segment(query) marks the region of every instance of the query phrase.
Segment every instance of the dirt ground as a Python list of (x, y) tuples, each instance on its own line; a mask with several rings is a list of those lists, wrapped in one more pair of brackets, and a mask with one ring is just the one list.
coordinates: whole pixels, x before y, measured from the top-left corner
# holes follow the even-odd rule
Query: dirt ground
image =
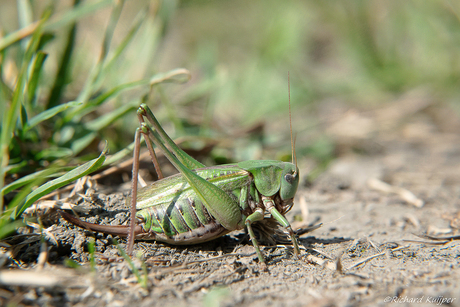
[[(147, 276), (145, 289), (138, 281), (125, 260), (120, 255), (111, 236), (96, 234), (94, 259), (88, 251), (89, 232), (73, 226), (51, 213), (46, 215), (44, 241), (32, 227), (21, 229), (21, 234), (3, 241), (3, 268), (0, 272), (0, 299), (2, 306), (92, 306), (262, 306), (416, 306), (460, 306), (460, 248), (456, 237), (460, 221), (460, 120), (450, 108), (410, 95), (376, 110), (348, 110), (324, 121), (325, 132), (337, 141), (338, 158), (329, 165), (326, 171), (309, 183), (304, 179), (296, 197), (296, 202), (288, 217), (295, 229), (323, 222), (322, 227), (299, 237), (301, 257), (296, 259), (289, 244), (263, 247), (269, 271), (262, 271), (253, 248), (244, 232), (234, 233), (205, 244), (183, 247), (143, 241), (135, 243), (135, 250), (141, 253), (142, 261), (134, 261), (141, 280)], [(98, 224), (118, 224), (127, 222), (127, 209), (123, 201), (129, 192), (109, 194), (101, 187), (84, 199), (79, 197), (77, 207), (82, 218)], [(301, 158), (301, 173), (306, 175), (311, 167), (310, 160)], [(67, 257), (82, 266), (77, 269), (62, 265)], [(436, 240), (415, 235), (427, 234), (448, 239)], [(43, 261), (44, 251), (49, 249), (47, 261)], [(123, 249), (126, 241), (117, 237)]]

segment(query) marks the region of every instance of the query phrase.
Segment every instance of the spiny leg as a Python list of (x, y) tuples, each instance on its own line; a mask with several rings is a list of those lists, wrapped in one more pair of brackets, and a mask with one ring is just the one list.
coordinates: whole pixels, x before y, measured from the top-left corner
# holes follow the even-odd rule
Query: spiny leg
[(297, 258), (300, 256), (300, 251), (298, 243), (294, 232), (290, 224), (286, 219), (275, 207), (275, 205), (272, 199), (268, 197), (263, 196), (262, 199), (263, 203), (267, 210), (271, 213), (272, 217), (276, 219), (283, 227), (285, 227), (288, 232), (294, 247), (294, 252)]
[(153, 114), (149, 107), (145, 104), (141, 104), (138, 111), (138, 115), (145, 117), (157, 132), (159, 137), (157, 137), (158, 140), (162, 140), (162, 143), (168, 146), (180, 162), (190, 169), (194, 169), (204, 167), (206, 166), (191, 157), (187, 154), (178, 146), (174, 142), (167, 134), (161, 126), (158, 121)]
[(135, 144), (133, 157), (132, 180), (132, 190), (130, 214), (131, 214), (129, 231), (127, 240), (128, 244), (127, 251), (128, 255), (132, 255), (134, 242), (134, 233), (136, 221), (136, 211), (137, 191), (138, 179), (139, 165), (140, 143), (140, 137), (141, 135), (140, 128), (137, 128), (135, 135)]
[(260, 262), (261, 264), (265, 264), (265, 260), (260, 250), (258, 243), (256, 239), (251, 225), (253, 222), (260, 221), (264, 219), (264, 215), (263, 210), (259, 208), (254, 212), (247, 217), (245, 223), (246, 226), (249, 234), (250, 235), (250, 239), (254, 246)]
[[(144, 138), (146, 142), (152, 161), (159, 179), (163, 179), (164, 177), (160, 167), (154, 150), (152, 144), (152, 142), (148, 136), (148, 133), (145, 133), (145, 129), (137, 128), (135, 135), (135, 144), (133, 156), (132, 181), (132, 188), (131, 203), (130, 214), (131, 212), (129, 231), (127, 240), (128, 242), (127, 253), (132, 256), (134, 241), (134, 235), (136, 223), (136, 211), (137, 193), (139, 170), (140, 142), (141, 133), (144, 134)], [(141, 127), (145, 124), (142, 113), (144, 109), (140, 107), (138, 110), (138, 117)]]
[[(160, 167), (154, 150), (152, 144), (151, 140), (144, 134), (144, 138), (146, 142), (151, 158), (155, 168), (155, 170), (158, 176), (158, 179), (163, 179), (164, 177)], [(139, 108), (138, 111), (138, 118), (141, 125), (144, 123), (144, 119), (142, 113), (143, 113), (143, 109)]]

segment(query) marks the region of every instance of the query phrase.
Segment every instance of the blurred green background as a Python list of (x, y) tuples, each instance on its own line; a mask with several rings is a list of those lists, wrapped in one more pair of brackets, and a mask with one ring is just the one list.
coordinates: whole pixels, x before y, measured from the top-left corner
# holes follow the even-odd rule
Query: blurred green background
[[(97, 157), (107, 143), (110, 155), (116, 153), (132, 143), (137, 123), (135, 109), (143, 101), (148, 103), (173, 138), (194, 136), (200, 140), (183, 144), (199, 150), (212, 139), (221, 141), (205, 160), (207, 164), (254, 159), (290, 159), (287, 73), (290, 72), (292, 119), (299, 161), (306, 157), (323, 166), (337, 154), (335, 140), (321, 132), (330, 107), (371, 109), (394, 101), (406, 93), (420, 89), (438, 101), (458, 110), (460, 93), (460, 3), (456, 1), (385, 1), (381, 0), (301, 1), (254, 0), (250, 1), (140, 1), (48, 1), (2, 0), (0, 4), (0, 105), (2, 112), (2, 153), (0, 184), (5, 203), (14, 207), (28, 202), (27, 195), (36, 186), (68, 171), (68, 167)], [(188, 83), (151, 81), (184, 81), (184, 74), (164, 79), (159, 74), (183, 67), (190, 71), (191, 79)], [(15, 186), (7, 185), (29, 174), (36, 175)], [(52, 169), (45, 177), (35, 172)], [(104, 163), (117, 163), (118, 158)]]

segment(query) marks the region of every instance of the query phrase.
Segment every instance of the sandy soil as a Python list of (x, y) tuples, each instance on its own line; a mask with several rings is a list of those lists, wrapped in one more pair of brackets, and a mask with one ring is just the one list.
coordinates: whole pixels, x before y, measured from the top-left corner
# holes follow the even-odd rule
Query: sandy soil
[[(92, 238), (90, 232), (75, 227), (59, 218), (52, 210), (46, 214), (44, 241), (31, 227), (20, 230), (21, 234), (3, 242), (3, 269), (0, 273), (0, 305), (67, 306), (214, 306), (376, 306), (395, 305), (438, 306), (442, 303), (460, 307), (460, 248), (457, 240), (434, 240), (413, 235), (426, 233), (438, 237), (449, 237), (458, 234), (459, 221), (460, 169), (460, 127), (458, 119), (450, 109), (421, 101), (408, 99), (371, 112), (348, 112), (328, 123), (328, 134), (338, 140), (339, 156), (322, 175), (309, 184), (304, 180), (296, 198), (296, 204), (288, 216), (295, 228), (322, 222), (323, 227), (299, 237), (302, 248), (300, 259), (294, 258), (291, 245), (264, 246), (263, 251), (267, 258), (268, 272), (262, 270), (253, 249), (244, 232), (231, 234), (209, 243), (186, 247), (170, 246), (153, 242), (137, 242), (134, 249), (141, 254), (142, 261), (134, 261), (141, 279), (147, 277), (145, 289), (138, 281), (126, 261), (120, 256), (111, 236), (96, 234), (93, 265), (87, 243)], [(123, 201), (128, 193), (105, 194), (101, 187), (89, 196), (77, 200), (80, 215), (93, 223), (118, 224), (127, 223), (127, 209)], [(66, 257), (81, 265), (79, 269), (64, 267)], [(47, 263), (39, 260), (40, 250), (49, 250)], [(306, 175), (310, 164), (308, 160), (301, 160), (302, 172)], [(347, 128), (361, 124), (359, 134), (347, 132)], [(123, 248), (125, 240), (117, 238)]]

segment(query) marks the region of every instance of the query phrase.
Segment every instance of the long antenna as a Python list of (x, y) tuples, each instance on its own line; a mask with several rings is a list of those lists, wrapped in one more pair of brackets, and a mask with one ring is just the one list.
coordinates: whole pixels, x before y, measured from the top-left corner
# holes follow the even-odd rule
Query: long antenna
[(297, 163), (295, 149), (295, 143), (293, 139), (292, 124), (291, 108), (290, 95), (290, 73), (288, 70), (288, 88), (289, 106), (289, 119), (290, 127), (291, 145), (292, 159), (292, 163), (296, 165), (297, 168)]

